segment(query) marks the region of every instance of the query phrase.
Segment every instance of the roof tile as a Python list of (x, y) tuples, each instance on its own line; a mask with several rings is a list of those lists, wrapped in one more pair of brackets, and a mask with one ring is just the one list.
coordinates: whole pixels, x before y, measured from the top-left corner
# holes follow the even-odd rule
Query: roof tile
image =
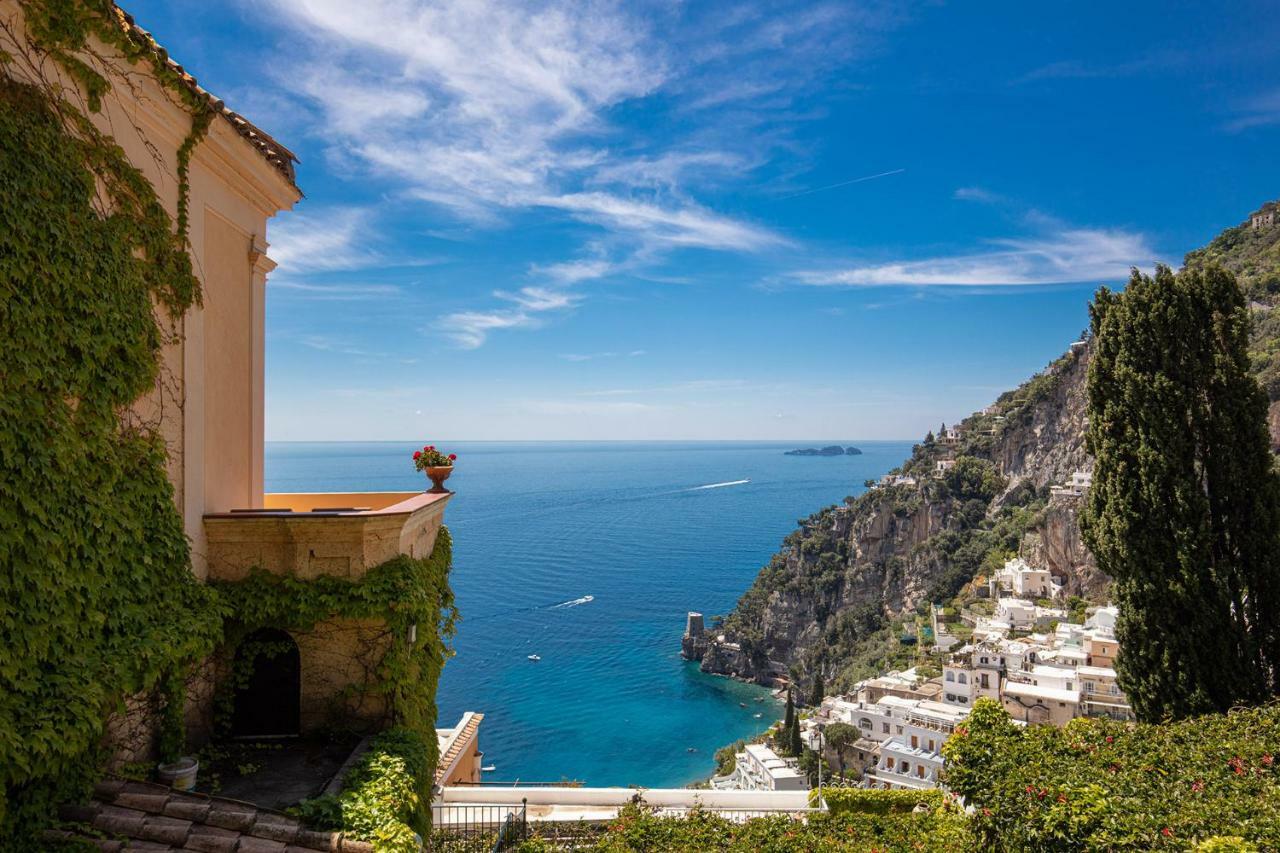
[(226, 107), (224, 102), (200, 86), (196, 78), (170, 57), (164, 49), (149, 32), (138, 26), (131, 15), (116, 6), (115, 10), (122, 29), (134, 41), (166, 61), (168, 65), (178, 76), (184, 86), (195, 96), (209, 105), (214, 112), (223, 117), (238, 134), (252, 145), (264, 159), (286, 178), (297, 189), (295, 165), (298, 159), (293, 153), (244, 117)]

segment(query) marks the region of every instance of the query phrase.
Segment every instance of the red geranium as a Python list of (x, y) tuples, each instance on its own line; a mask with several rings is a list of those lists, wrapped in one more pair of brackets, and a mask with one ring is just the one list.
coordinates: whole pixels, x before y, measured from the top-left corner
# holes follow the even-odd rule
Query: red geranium
[(414, 452), (412, 456), (416, 469), (421, 471), (428, 468), (441, 467), (451, 467), (456, 459), (456, 454), (446, 454), (436, 449), (435, 445), (424, 445), (422, 450)]

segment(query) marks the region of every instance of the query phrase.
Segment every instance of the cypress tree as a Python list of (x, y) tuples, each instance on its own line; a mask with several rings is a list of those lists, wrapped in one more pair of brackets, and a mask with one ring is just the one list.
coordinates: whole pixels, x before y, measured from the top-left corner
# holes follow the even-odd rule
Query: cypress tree
[(793, 718), (790, 729), (788, 743), (791, 754), (797, 758), (803, 756), (803, 743), (801, 738), (800, 721), (798, 716)]
[(812, 692), (810, 705), (815, 708), (821, 704), (825, 696), (825, 690), (824, 681), (821, 672), (815, 676), (814, 684)]
[(1276, 562), (1280, 531), (1280, 495), (1270, 456), (1266, 396), (1249, 373), (1247, 306), (1232, 274), (1219, 267), (1188, 268), (1176, 274), (1161, 265), (1152, 279), (1135, 270), (1124, 293), (1100, 289), (1090, 310), (1094, 350), (1089, 370), (1087, 446), (1097, 462), (1081, 521), (1085, 538), (1101, 569), (1114, 578), (1113, 597), (1119, 606), (1117, 675), (1138, 718), (1147, 721), (1184, 717), (1264, 700), (1274, 689), (1273, 671), (1280, 658), (1280, 577)]
[(787, 731), (791, 726), (795, 718), (795, 710), (792, 692), (792, 688), (789, 686), (787, 692), (787, 696), (784, 715), (783, 734), (785, 738)]

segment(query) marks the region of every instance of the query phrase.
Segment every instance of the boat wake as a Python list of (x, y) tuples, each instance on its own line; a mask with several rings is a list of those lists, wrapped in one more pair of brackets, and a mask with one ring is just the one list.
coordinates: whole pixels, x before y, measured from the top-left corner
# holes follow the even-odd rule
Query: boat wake
[(712, 489), (741, 485), (751, 483), (750, 479), (743, 479), (741, 480), (729, 481), (725, 482), (702, 485), (685, 490), (687, 491), (694, 491)]
[(548, 609), (560, 609), (574, 607), (594, 601), (594, 595), (587, 595), (585, 596), (553, 605)]

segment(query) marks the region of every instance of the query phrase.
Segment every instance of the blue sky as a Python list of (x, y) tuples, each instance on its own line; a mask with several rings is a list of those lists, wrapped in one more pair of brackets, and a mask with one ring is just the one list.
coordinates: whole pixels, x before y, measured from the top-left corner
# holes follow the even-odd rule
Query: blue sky
[(305, 201), (270, 225), (271, 255), (281, 264), (268, 285), (267, 435), (270, 439), (908, 438), (969, 413), (1047, 364), (1087, 325), (1087, 299), (1099, 283), (1122, 283), (1128, 266), (1174, 261), (1276, 195), (1280, 125), (1280, 17), (1271, 3), (950, 3), (410, 2), (406, 0), (131, 0), (125, 6), (207, 86), (298, 153)]

